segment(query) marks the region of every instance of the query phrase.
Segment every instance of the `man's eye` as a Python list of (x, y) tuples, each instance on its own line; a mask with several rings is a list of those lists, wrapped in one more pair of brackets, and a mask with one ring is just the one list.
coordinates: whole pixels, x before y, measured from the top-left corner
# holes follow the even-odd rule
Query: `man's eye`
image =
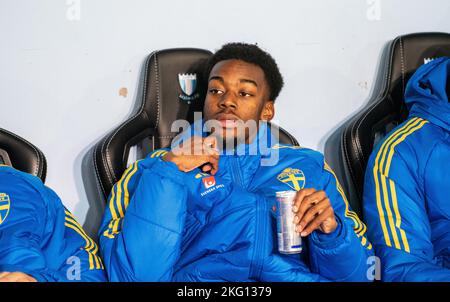
[(212, 94), (221, 94), (224, 92), (218, 89), (213, 89), (215, 88), (211, 89), (208, 91)]
[(240, 92), (240, 96), (245, 97), (249, 97), (254, 96), (252, 94), (245, 92)]

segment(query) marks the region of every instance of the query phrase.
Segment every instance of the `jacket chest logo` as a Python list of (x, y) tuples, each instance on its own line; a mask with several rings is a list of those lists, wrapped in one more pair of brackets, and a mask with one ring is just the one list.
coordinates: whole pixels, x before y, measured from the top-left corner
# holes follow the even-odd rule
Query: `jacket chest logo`
[(285, 168), (277, 177), (277, 179), (283, 183), (287, 184), (288, 186), (297, 191), (304, 188), (306, 179), (304, 174), (302, 170), (290, 168)]
[(9, 213), (10, 207), (10, 199), (8, 195), (4, 193), (0, 193), (0, 225), (5, 221)]
[(197, 179), (201, 179), (201, 185), (202, 191), (200, 194), (201, 198), (202, 197), (219, 189), (225, 188), (224, 184), (218, 183), (213, 175), (211, 175), (204, 173), (199, 173), (194, 177)]
[(208, 189), (216, 184), (216, 182), (214, 176), (208, 176), (210, 177), (203, 178), (202, 181), (205, 188), (206, 189)]

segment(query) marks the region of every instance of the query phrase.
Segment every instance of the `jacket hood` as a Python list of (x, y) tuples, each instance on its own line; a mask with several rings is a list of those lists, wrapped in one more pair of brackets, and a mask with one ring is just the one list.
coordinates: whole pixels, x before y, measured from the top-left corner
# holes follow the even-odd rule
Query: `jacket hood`
[(405, 93), (405, 102), (409, 111), (410, 116), (417, 116), (425, 119), (438, 126), (450, 131), (450, 105), (446, 89), (450, 74), (450, 57), (441, 57), (419, 67), (408, 82)]

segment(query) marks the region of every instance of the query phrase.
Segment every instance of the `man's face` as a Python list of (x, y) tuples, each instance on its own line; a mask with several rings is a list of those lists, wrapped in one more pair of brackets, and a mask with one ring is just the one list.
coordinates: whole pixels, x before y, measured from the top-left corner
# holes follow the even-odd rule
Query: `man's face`
[(229, 141), (245, 139), (247, 143), (252, 139), (255, 133), (244, 132), (238, 131), (238, 127), (242, 127), (242, 122), (255, 121), (264, 120), (268, 121), (273, 118), (274, 112), (273, 101), (269, 99), (269, 88), (263, 71), (259, 66), (239, 60), (225, 60), (217, 63), (211, 70), (208, 80), (208, 86), (204, 109), (205, 120), (218, 120), (219, 129), (215, 129), (214, 135), (223, 141)]

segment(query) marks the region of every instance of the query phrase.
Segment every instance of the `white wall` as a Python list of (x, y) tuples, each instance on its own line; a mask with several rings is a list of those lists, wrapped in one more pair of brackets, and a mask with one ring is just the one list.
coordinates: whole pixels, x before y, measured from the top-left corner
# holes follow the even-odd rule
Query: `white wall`
[[(83, 224), (89, 205), (81, 177), (81, 164), (86, 152), (98, 139), (128, 116), (136, 99), (138, 82), (143, 61), (152, 50), (175, 47), (199, 47), (213, 50), (230, 41), (256, 42), (271, 53), (278, 62), (285, 79), (285, 87), (277, 101), (276, 119), (284, 121), (281, 125), (297, 137), (301, 144), (323, 151), (325, 141), (331, 131), (366, 102), (370, 94), (380, 54), (386, 42), (401, 34), (424, 31), (450, 31), (450, 2), (446, 0), (312, 0), (308, 1), (240, 0), (170, 0), (162, 1), (128, 0), (0, 0), (0, 107), (1, 113), (0, 126), (16, 133), (36, 144), (46, 155), (48, 162), (48, 176), (46, 184), (54, 189)], [(128, 97), (119, 96), (119, 91), (123, 86), (128, 89)]]

